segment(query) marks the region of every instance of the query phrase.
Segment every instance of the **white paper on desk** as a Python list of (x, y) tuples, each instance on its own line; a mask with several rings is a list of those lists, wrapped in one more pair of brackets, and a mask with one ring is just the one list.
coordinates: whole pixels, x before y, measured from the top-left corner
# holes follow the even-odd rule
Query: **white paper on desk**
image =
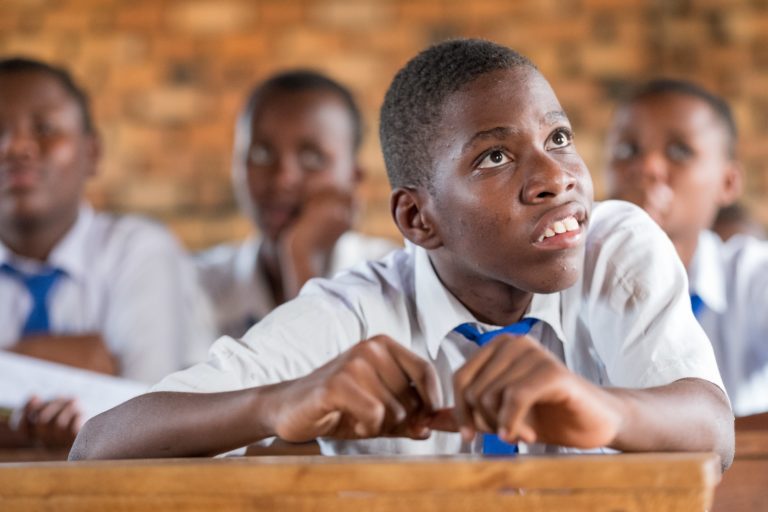
[(16, 354), (0, 350), (0, 406), (12, 408), (23, 406), (32, 394), (44, 400), (60, 397), (76, 397), (86, 420), (127, 400), (147, 391), (148, 385), (138, 382), (106, 375)]

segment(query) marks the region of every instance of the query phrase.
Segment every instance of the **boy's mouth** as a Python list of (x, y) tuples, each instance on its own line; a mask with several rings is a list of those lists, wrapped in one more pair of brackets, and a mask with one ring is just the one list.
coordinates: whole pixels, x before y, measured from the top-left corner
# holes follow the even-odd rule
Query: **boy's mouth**
[(555, 221), (545, 229), (544, 233), (538, 237), (537, 242), (542, 242), (546, 239), (551, 238), (564, 233), (579, 231), (580, 227), (579, 221), (572, 214), (562, 219)]

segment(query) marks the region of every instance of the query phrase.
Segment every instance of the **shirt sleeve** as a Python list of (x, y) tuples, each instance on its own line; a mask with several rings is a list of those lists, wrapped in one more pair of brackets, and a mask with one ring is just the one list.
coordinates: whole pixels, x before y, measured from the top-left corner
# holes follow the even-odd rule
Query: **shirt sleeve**
[(223, 336), (211, 347), (207, 361), (171, 375), (164, 379), (154, 387), (153, 391), (220, 392), (264, 385), (297, 378), (305, 375), (334, 358), (362, 339), (364, 335), (364, 328), (358, 316), (339, 298), (329, 294), (314, 293), (304, 294), (272, 311), (269, 315), (255, 325), (240, 339)]
[(683, 378), (697, 378), (709, 381), (724, 389), (710, 342), (692, 312), (685, 270), (670, 240), (640, 208), (624, 203), (611, 201), (604, 203), (593, 219), (593, 224), (588, 241), (585, 261), (584, 292), (587, 303), (585, 314), (590, 325), (594, 347), (609, 379), (608, 385), (636, 388), (664, 385)]
[(170, 233), (159, 226), (135, 219), (124, 219), (115, 227), (116, 231), (113, 235), (119, 242), (111, 246), (118, 254), (109, 288), (104, 335), (108, 344), (119, 359), (122, 375), (128, 378), (151, 383), (174, 371), (204, 359), (207, 349), (215, 338), (214, 319), (210, 303), (201, 288), (193, 264)]

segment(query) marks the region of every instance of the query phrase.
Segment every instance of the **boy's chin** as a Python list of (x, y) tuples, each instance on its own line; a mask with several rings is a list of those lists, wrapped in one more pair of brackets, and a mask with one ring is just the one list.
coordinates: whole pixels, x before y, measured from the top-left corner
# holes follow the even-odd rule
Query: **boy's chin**
[(578, 281), (580, 273), (580, 267), (570, 265), (564, 268), (560, 268), (540, 278), (528, 283), (527, 290), (534, 293), (545, 294), (554, 293), (562, 291), (571, 287)]

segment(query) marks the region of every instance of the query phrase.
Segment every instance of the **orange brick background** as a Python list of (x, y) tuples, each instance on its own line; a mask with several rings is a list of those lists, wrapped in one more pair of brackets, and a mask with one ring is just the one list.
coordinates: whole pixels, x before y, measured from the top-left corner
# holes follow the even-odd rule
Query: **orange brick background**
[(637, 80), (663, 75), (693, 78), (724, 95), (733, 103), (742, 135), (742, 150), (747, 172), (747, 203), (764, 223), (768, 225), (768, 172), (768, 0), (250, 0), (0, 0), (0, 55), (25, 54), (68, 66), (91, 93), (95, 116), (106, 145), (101, 174), (91, 185), (88, 195), (99, 208), (146, 213), (168, 223), (189, 247), (196, 248), (245, 235), (249, 224), (238, 215), (229, 184), (230, 147), (235, 116), (250, 85), (277, 69), (306, 65), (329, 73), (351, 87), (362, 105), (368, 126), (362, 157), (370, 175), (363, 189), (367, 204), (359, 229), (373, 234), (396, 235), (387, 208), (388, 189), (377, 139), (377, 111), (390, 79), (405, 61), (426, 45), (448, 37), (481, 36), (511, 46), (532, 58), (553, 84), (577, 131), (577, 145), (594, 175), (599, 197), (601, 193), (602, 139), (618, 91)]

